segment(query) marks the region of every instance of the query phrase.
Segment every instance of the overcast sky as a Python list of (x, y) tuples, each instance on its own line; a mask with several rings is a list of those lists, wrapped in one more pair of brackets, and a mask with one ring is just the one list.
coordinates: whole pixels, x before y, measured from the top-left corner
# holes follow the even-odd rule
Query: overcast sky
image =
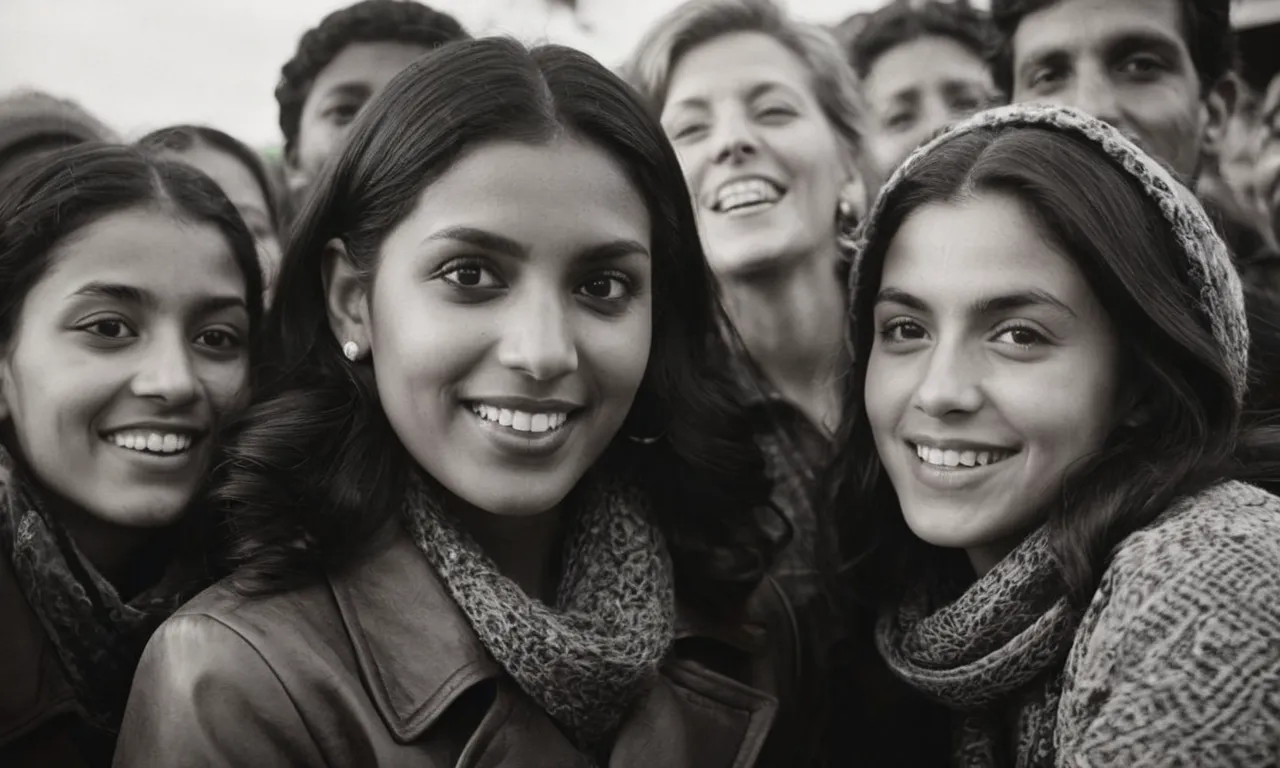
[[(272, 94), (282, 64), (292, 55), (299, 36), (329, 12), (348, 4), (352, 0), (0, 0), (0, 93), (28, 86), (77, 100), (127, 137), (136, 137), (151, 129), (179, 122), (205, 123), (227, 131), (251, 144), (264, 147), (278, 143), (277, 112)], [(548, 15), (542, 0), (439, 0), (430, 4), (455, 14), (474, 34), (508, 33), (526, 40), (548, 39), (577, 46), (612, 66), (621, 62), (649, 22), (679, 0), (579, 0), (587, 33), (569, 15)], [(783, 0), (798, 17), (823, 23), (837, 21), (856, 11), (877, 7), (883, 0)]]

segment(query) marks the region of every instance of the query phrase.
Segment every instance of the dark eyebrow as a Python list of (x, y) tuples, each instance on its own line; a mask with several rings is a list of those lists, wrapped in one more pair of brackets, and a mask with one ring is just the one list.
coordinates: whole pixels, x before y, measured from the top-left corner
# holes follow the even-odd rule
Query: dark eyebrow
[(372, 94), (372, 88), (366, 83), (355, 81), (334, 84), (325, 89), (323, 96), (327, 98), (337, 96), (345, 96), (357, 99), (366, 99)]
[(941, 89), (944, 96), (949, 99), (961, 96), (976, 95), (980, 97), (987, 98), (989, 89), (977, 81), (958, 79), (948, 79), (942, 83)]
[(747, 101), (752, 101), (774, 91), (781, 91), (786, 95), (796, 95), (793, 89), (783, 83), (775, 81), (766, 81), (752, 86), (747, 92)]
[(1060, 311), (1075, 319), (1076, 313), (1062, 301), (1045, 291), (1033, 289), (982, 299), (974, 304), (973, 308), (977, 313), (985, 315), (998, 314), (1010, 311), (1036, 306), (1046, 306)]
[(1071, 61), (1071, 57), (1066, 51), (1059, 49), (1047, 49), (1042, 51), (1035, 52), (1025, 60), (1019, 68), (1017, 73), (1019, 80), (1026, 80), (1032, 70), (1042, 67), (1061, 69), (1069, 68)]
[[(976, 314), (989, 315), (1002, 313), (1034, 306), (1047, 306), (1060, 311), (1073, 318), (1077, 317), (1076, 313), (1064, 303), (1045, 291), (1033, 289), (981, 299), (973, 304), (972, 309)], [(878, 293), (875, 304), (888, 303), (895, 303), (920, 312), (929, 312), (929, 307), (925, 302), (917, 297), (900, 289), (886, 288)]]
[(917, 86), (908, 86), (897, 91), (891, 94), (889, 100), (894, 106), (902, 105), (913, 106), (917, 106), (921, 98), (921, 89)]
[[(509, 238), (487, 231), (465, 226), (453, 226), (438, 231), (427, 237), (425, 241), (450, 240), (465, 243), (481, 249), (519, 259), (528, 259), (528, 251), (523, 245)], [(580, 258), (585, 261), (597, 261), (614, 259), (633, 254), (649, 256), (649, 251), (642, 243), (628, 239), (619, 239), (590, 247), (580, 254)]]
[[(83, 286), (71, 294), (72, 297), (81, 297), (102, 299), (149, 308), (157, 307), (159, 303), (153, 293), (129, 285), (110, 283), (92, 282)], [(201, 298), (197, 305), (197, 313), (206, 314), (226, 309), (247, 309), (247, 303), (243, 297), (234, 295), (215, 295)]]
[(150, 293), (129, 285), (97, 282), (89, 282), (74, 292), (69, 296), (104, 299), (141, 306), (152, 306), (156, 304), (154, 296)]
[(1109, 58), (1123, 58), (1137, 52), (1143, 52), (1148, 51), (1158, 53), (1170, 59), (1173, 64), (1179, 63), (1177, 41), (1171, 39), (1154, 31), (1134, 31), (1125, 33), (1107, 41), (1107, 47), (1110, 51)]

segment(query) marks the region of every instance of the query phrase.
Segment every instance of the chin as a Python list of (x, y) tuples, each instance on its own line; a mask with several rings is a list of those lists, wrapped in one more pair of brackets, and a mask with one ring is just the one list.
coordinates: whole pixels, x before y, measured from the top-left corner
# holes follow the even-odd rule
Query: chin
[(489, 514), (501, 517), (530, 517), (542, 514), (554, 508), (561, 503), (568, 494), (567, 490), (562, 493), (549, 489), (523, 487), (516, 489), (515, 493), (459, 495), (466, 503)]

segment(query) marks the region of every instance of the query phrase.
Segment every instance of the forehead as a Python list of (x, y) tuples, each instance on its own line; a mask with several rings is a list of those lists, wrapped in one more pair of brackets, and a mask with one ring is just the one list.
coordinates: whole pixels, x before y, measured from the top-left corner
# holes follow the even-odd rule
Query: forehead
[(991, 78), (987, 65), (981, 57), (950, 37), (934, 35), (926, 35), (895, 45), (878, 56), (863, 82), (864, 95), (871, 101), (886, 100), (906, 90), (927, 88), (946, 82), (961, 82), (990, 86)]
[(215, 182), (232, 202), (238, 206), (249, 205), (265, 210), (266, 203), (263, 191), (255, 178), (247, 167), (230, 153), (197, 141), (190, 149), (179, 152), (164, 152), (167, 157), (197, 168)]
[(1029, 14), (1020, 21), (1013, 38), (1014, 59), (1022, 60), (1055, 52), (1082, 53), (1103, 50), (1121, 41), (1138, 36), (1162, 40), (1187, 52), (1180, 0), (1059, 0)]
[(309, 97), (320, 95), (333, 87), (345, 85), (361, 85), (373, 90), (380, 90), (397, 74), (429, 50), (424, 46), (411, 43), (387, 41), (372, 42), (358, 42), (347, 45), (317, 76)]
[(691, 99), (711, 100), (727, 96), (738, 96), (764, 84), (779, 84), (804, 96), (813, 96), (812, 73), (802, 58), (771, 36), (756, 32), (740, 32), (720, 36), (693, 48), (680, 58), (671, 72), (667, 100), (667, 107)]
[(1013, 290), (1038, 289), (1048, 291), (1065, 300), (1092, 294), (1083, 276), (1071, 259), (1043, 235), (1031, 214), (1018, 200), (1006, 195), (984, 194), (955, 203), (928, 203), (908, 215), (890, 243), (881, 280), (882, 287), (890, 286), (913, 293), (931, 302), (969, 304), (973, 299)]
[(245, 295), (245, 282), (227, 240), (215, 226), (175, 217), (172, 212), (148, 207), (111, 213), (90, 223), (56, 246), (51, 254), (50, 268), (35, 289), (59, 301), (89, 282), (123, 284), (152, 292), (162, 300), (178, 301), (215, 294)]
[(487, 142), (473, 147), (442, 176), (425, 189), (412, 213), (387, 241), (418, 241), (437, 230), (449, 227), (474, 227), (516, 240), (532, 252), (549, 251), (559, 253), (623, 238), (648, 246), (650, 238), (649, 213), (640, 191), (632, 184), (620, 162), (593, 143), (564, 135), (546, 145), (509, 141)]

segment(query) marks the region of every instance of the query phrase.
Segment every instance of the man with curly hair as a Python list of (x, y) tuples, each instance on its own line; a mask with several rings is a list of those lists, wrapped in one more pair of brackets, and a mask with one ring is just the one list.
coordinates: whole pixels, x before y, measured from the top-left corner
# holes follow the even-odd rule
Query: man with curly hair
[(279, 107), (279, 121), (285, 140), (285, 160), (290, 189), (296, 194), (305, 189), (331, 155), (337, 151), (350, 126), (365, 105), (377, 95), (391, 79), (422, 54), (439, 45), (470, 37), (454, 17), (412, 0), (363, 0), (327, 15), (318, 26), (303, 34), (294, 57), (284, 65), (275, 94)]
[(985, 58), (994, 33), (986, 14), (963, 3), (928, 0), (924, 2), (895, 1), (877, 11), (854, 15), (835, 30), (859, 79), (868, 117), (863, 131), (866, 158), (878, 178), (868, 191), (873, 193), (914, 148), (942, 128), (974, 112), (995, 105), (999, 100)]

